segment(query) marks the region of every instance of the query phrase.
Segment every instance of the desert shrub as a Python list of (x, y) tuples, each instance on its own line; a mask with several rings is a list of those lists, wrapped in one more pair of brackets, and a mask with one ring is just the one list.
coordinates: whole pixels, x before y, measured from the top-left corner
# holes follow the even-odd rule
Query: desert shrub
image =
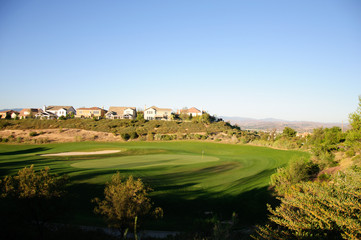
[(74, 141), (76, 142), (80, 142), (84, 141), (84, 138), (81, 136), (78, 135), (74, 136)]
[(121, 133), (121, 136), (123, 140), (128, 141), (130, 139), (130, 135), (127, 133)]
[(345, 152), (346, 157), (351, 157), (355, 156), (355, 152), (354, 149), (350, 149)]
[(357, 166), (361, 166), (361, 155), (359, 154), (360, 155), (356, 155), (356, 156), (352, 158), (353, 164)]
[(271, 175), (271, 179), (270, 184), (278, 195), (282, 195), (286, 193), (291, 185), (304, 181), (311, 180), (309, 179), (314, 178), (319, 171), (319, 166), (311, 161), (303, 158), (298, 158), (291, 161), (287, 167), (279, 168), (275, 174)]
[(36, 132), (30, 132), (29, 135), (31, 137), (38, 136), (38, 133)]
[(150, 132), (148, 132), (147, 137), (148, 142), (149, 141), (153, 141), (154, 139), (154, 133)]
[(7, 120), (1, 120), (0, 123), (0, 129), (4, 129), (10, 126), (16, 125), (15, 124)]
[(154, 136), (154, 140), (161, 140), (161, 137), (162, 135), (158, 133), (157, 132)]
[(134, 139), (138, 138), (138, 136), (137, 132), (134, 131), (129, 134), (130, 138), (130, 139)]
[(331, 177), (331, 175), (326, 173), (323, 173), (319, 175), (318, 178), (319, 181), (329, 181)]
[(177, 136), (175, 135), (162, 135), (161, 138), (161, 140), (169, 141), (177, 138)]
[(320, 166), (321, 170), (322, 169), (329, 167), (332, 167), (337, 165), (337, 162), (335, 160), (335, 155), (331, 152), (321, 152), (321, 153), (318, 158), (318, 162)]
[(195, 134), (194, 136), (194, 140), (195, 139), (199, 140), (202, 139), (203, 135), (197, 134)]
[(183, 133), (179, 132), (177, 132), (177, 136), (176, 134), (177, 138), (177, 140), (183, 140), (184, 138), (184, 137)]
[(93, 200), (97, 205), (94, 209), (95, 213), (101, 214), (105, 217), (109, 227), (113, 227), (117, 229), (121, 232), (121, 236), (126, 236), (127, 231), (135, 229), (135, 227), (141, 223), (142, 217), (148, 216), (163, 217), (163, 211), (160, 207), (154, 208), (149, 195), (150, 189), (144, 185), (140, 179), (135, 180), (131, 175), (128, 179), (123, 180), (119, 172), (112, 176), (111, 182), (107, 182), (105, 187), (104, 194), (105, 198), (101, 201), (98, 197)]
[(43, 144), (48, 143), (51, 141), (47, 138), (41, 138), (37, 139), (33, 139), (34, 143), (39, 144)]

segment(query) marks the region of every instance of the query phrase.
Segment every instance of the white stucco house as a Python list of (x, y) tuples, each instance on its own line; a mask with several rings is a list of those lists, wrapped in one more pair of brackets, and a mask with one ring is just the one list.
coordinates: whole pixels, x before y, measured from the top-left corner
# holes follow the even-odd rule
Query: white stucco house
[(57, 115), (51, 112), (45, 111), (45, 112), (43, 111), (39, 111), (35, 116), (36, 118), (41, 119), (57, 119), (58, 117)]
[(111, 106), (105, 116), (108, 119), (135, 119), (137, 115), (135, 107), (117, 107)]
[(153, 106), (144, 110), (144, 119), (149, 120), (171, 120), (171, 117), (172, 109), (168, 108), (160, 108)]
[(73, 113), (75, 117), (76, 113), (76, 110), (71, 106), (47, 106), (49, 107), (44, 106), (43, 108), (43, 112), (49, 112), (54, 114), (58, 117), (64, 116), (65, 118), (67, 115), (71, 115), (69, 114)]

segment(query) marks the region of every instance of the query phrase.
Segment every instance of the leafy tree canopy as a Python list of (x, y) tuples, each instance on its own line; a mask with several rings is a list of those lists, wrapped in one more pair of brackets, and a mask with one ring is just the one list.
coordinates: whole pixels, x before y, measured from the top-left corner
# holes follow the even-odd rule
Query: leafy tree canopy
[(279, 198), (281, 205), (273, 209), (268, 204), (268, 208), (271, 214), (269, 218), (271, 225), (267, 225), (263, 227), (259, 227), (257, 231), (258, 235), (254, 239), (361, 239), (361, 175), (360, 171), (350, 170), (344, 173), (340, 172), (334, 176), (327, 182), (304, 182), (291, 186), (289, 190), (284, 196)]
[(298, 132), (293, 129), (289, 127), (285, 127), (283, 131), (283, 135), (287, 137), (295, 137), (297, 133)]

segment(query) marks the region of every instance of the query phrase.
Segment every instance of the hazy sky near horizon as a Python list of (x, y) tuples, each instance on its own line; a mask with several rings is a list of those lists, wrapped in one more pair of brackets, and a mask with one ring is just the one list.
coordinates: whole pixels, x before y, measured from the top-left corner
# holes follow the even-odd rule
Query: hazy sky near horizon
[(258, 118), (272, 118), (329, 122), (347, 121), (348, 114), (356, 110), (361, 89), (361, 0), (301, 0), (297, 1), (279, 0), (227, 0), (223, 1), (197, 0), (168, 1), (164, 0), (122, 1), (64, 0), (60, 1), (36, 0), (2, 0), (0, 6), (0, 108), (39, 107), (46, 105), (71, 105), (75, 107), (110, 106), (132, 106), (141, 107), (153, 105), (175, 109), (194, 106), (220, 116), (236, 116)]

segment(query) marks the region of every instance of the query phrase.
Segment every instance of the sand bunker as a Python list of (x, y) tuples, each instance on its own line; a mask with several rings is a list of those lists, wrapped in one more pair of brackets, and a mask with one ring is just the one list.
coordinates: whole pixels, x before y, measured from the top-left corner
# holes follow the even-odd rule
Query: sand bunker
[(88, 155), (95, 155), (108, 154), (117, 153), (121, 151), (122, 150), (103, 150), (103, 151), (85, 152), (66, 152), (60, 153), (48, 154), (40, 155), (43, 156), (71, 156)]

